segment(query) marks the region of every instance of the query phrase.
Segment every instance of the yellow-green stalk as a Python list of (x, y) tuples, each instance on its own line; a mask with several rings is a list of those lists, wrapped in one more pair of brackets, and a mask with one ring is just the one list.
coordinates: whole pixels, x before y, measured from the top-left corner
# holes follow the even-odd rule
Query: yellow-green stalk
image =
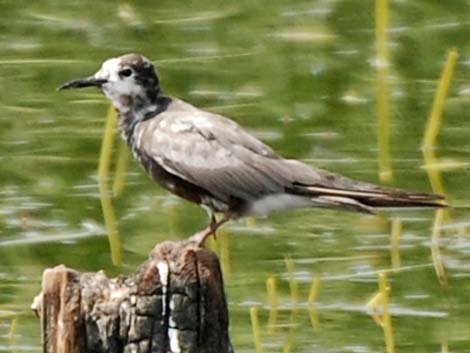
[(446, 62), (442, 71), (434, 99), (431, 111), (428, 117), (425, 133), (422, 146), (424, 150), (434, 147), (440, 127), (442, 119), (442, 115), (445, 103), (448, 93), (458, 57), (458, 53), (454, 48), (448, 53)]
[(269, 336), (274, 334), (277, 320), (278, 309), (279, 301), (278, 303), (277, 290), (276, 279), (273, 277), (269, 277), (266, 281), (266, 286), (268, 301), (270, 305), (270, 309), (269, 314), (267, 327)]
[[(454, 48), (448, 53), (446, 62), (442, 71), (431, 109), (427, 122), (426, 128), (422, 144), (423, 153), (425, 165), (432, 188), (435, 193), (445, 194), (445, 190), (443, 185), (441, 173), (440, 169), (434, 167), (439, 164), (435, 152), (435, 146), (440, 128), (445, 104), (458, 57), (458, 53)], [(449, 221), (450, 217), (448, 209), (443, 212), (444, 221)]]
[(217, 231), (217, 237), (219, 245), (219, 254), (222, 267), (223, 276), (225, 280), (229, 279), (231, 273), (230, 252), (230, 235), (227, 228), (222, 228)]
[(294, 262), (290, 257), (286, 257), (285, 259), (285, 263), (286, 267), (289, 277), (289, 284), (291, 296), (291, 300), (292, 300), (294, 306), (298, 303), (299, 295), (298, 284), (295, 278), (295, 266)]
[(399, 269), (401, 264), (400, 253), (400, 240), (403, 226), (400, 218), (393, 218), (391, 226), (391, 260), (392, 268), (395, 270)]
[(129, 159), (129, 154), (127, 146), (124, 140), (120, 140), (118, 156), (115, 169), (114, 178), (112, 189), (113, 195), (116, 196), (120, 194), (124, 188), (127, 168), (128, 163)]
[(314, 305), (319, 293), (321, 282), (319, 277), (314, 277), (310, 288), (308, 299), (308, 311), (311, 324), (313, 330), (317, 330), (318, 329), (320, 325), (320, 321), (318, 313)]
[(261, 336), (261, 332), (258, 314), (258, 310), (257, 307), (251, 307), (250, 310), (250, 315), (254, 342), (256, 353), (262, 353), (263, 351)]
[(435, 271), (440, 283), (443, 288), (447, 288), (447, 278), (442, 259), (440, 252), (439, 243), (441, 231), (441, 227), (444, 222), (444, 218), (445, 214), (443, 209), (438, 209), (435, 214), (435, 218), (432, 231), (431, 249), (432, 259), (433, 264)]
[(388, 82), (389, 71), (388, 36), (389, 8), (389, 0), (376, 0), (375, 18), (376, 54), (377, 69), (376, 84), (376, 103), (377, 125), (378, 150), (379, 156), (378, 160), (379, 166), (379, 178), (383, 181), (390, 181), (393, 176), (390, 153), (390, 96)]
[(321, 282), (319, 277), (314, 277), (316, 278), (313, 278), (309, 293), (308, 302), (311, 306), (318, 296), (319, 291)]
[(382, 311), (382, 316), (383, 328), (385, 339), (386, 349), (387, 353), (395, 353), (395, 347), (393, 335), (393, 331), (391, 317), (389, 310), (389, 286), (387, 282), (386, 274), (382, 272), (379, 275), (379, 290), (381, 295)]
[(118, 266), (122, 264), (121, 245), (116, 224), (114, 209), (111, 200), (111, 191), (109, 186), (109, 182), (111, 161), (112, 149), (115, 136), (116, 126), (116, 120), (114, 108), (110, 106), (108, 110), (106, 122), (102, 142), (98, 170), (98, 180), (102, 210), (105, 226), (107, 233), (110, 246), (111, 257), (114, 265)]

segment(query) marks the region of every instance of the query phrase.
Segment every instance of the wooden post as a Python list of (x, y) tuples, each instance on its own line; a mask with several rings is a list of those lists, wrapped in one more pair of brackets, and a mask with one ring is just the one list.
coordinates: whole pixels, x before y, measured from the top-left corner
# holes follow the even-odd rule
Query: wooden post
[(142, 264), (132, 276), (108, 279), (103, 272), (91, 273), (81, 273), (61, 265), (44, 271), (42, 283), (42, 291), (35, 299), (32, 307), (38, 314), (41, 320), (44, 353), (233, 353), (228, 332), (228, 314), (222, 276), (219, 262), (215, 254), (199, 246), (195, 238), (182, 242), (164, 242), (155, 247), (146, 262)]

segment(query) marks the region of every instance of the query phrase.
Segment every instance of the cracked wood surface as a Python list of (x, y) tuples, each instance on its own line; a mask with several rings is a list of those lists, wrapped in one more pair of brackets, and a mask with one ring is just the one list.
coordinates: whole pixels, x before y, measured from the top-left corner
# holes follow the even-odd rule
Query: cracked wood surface
[(155, 247), (146, 262), (142, 264), (132, 276), (108, 279), (103, 272), (91, 273), (81, 273), (61, 265), (44, 271), (42, 283), (42, 292), (34, 299), (33, 308), (42, 320), (43, 353), (233, 353), (228, 332), (228, 313), (219, 261), (214, 253), (198, 246), (197, 241), (191, 240), (181, 242), (163, 242)]

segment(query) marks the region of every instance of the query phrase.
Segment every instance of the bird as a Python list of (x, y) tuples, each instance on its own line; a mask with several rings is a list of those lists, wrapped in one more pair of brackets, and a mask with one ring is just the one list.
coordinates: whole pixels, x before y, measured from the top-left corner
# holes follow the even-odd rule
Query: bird
[(162, 90), (158, 73), (152, 62), (141, 54), (130, 53), (106, 60), (94, 75), (70, 81), (60, 86), (58, 90), (98, 87), (112, 103), (117, 113), (118, 126), (122, 136), (130, 148), (134, 157), (151, 177), (164, 188), (182, 198), (197, 204), (207, 210), (210, 218), (209, 225), (198, 234), (201, 245), (209, 235), (215, 236), (217, 229), (228, 220), (251, 216), (257, 217), (266, 216), (273, 212), (310, 207), (328, 208), (374, 214), (377, 209), (386, 208), (447, 207), (444, 195), (385, 187), (366, 182), (354, 180), (325, 170), (313, 167), (295, 159), (286, 159), (227, 117), (200, 109), (182, 100), (168, 96)]

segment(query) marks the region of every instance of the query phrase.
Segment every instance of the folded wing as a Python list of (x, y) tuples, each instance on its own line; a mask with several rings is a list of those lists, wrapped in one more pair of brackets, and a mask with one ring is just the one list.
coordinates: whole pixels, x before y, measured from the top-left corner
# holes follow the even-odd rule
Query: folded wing
[[(208, 191), (218, 199), (225, 202), (234, 197), (249, 202), (274, 194), (290, 194), (312, 199), (312, 206), (339, 208), (368, 212), (377, 207), (440, 207), (445, 206), (441, 195), (407, 191), (393, 188), (385, 188), (372, 184), (360, 182), (318, 169), (312, 168), (298, 161), (282, 159), (267, 146), (253, 136), (244, 131), (234, 122), (221, 116), (199, 110), (183, 102), (176, 108), (185, 110), (185, 114), (174, 114), (171, 109), (160, 114), (158, 119), (151, 119), (145, 122), (146, 126), (137, 127), (137, 134), (140, 138), (139, 147), (150, 157), (170, 172)], [(151, 134), (153, 136), (141, 136), (143, 134)], [(140, 127), (142, 134), (138, 135)]]

